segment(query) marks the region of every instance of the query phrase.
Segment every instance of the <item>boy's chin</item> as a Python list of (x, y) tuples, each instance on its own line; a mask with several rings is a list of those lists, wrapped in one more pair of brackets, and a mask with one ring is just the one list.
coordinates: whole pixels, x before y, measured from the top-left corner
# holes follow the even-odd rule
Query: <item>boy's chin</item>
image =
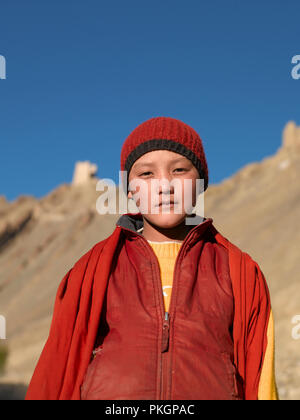
[(149, 223), (159, 228), (169, 229), (175, 227), (183, 222), (188, 215), (184, 213), (185, 214), (176, 214), (172, 213), (168, 214), (162, 214), (143, 214), (143, 216), (148, 222)]

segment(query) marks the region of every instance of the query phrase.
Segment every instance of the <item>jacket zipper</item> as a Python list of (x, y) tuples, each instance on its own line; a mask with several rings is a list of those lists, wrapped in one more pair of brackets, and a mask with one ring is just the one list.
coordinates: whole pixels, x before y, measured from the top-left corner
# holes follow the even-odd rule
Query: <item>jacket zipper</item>
[(169, 341), (169, 329), (170, 325), (169, 318), (169, 313), (165, 311), (165, 315), (163, 325), (162, 343), (161, 352), (163, 353), (167, 351), (168, 351)]
[(169, 335), (170, 323), (169, 318), (170, 320), (169, 313), (165, 311), (165, 315), (163, 325), (162, 341), (161, 354), (162, 352), (161, 361), (161, 390), (160, 399), (162, 400), (166, 400), (167, 398), (167, 380), (168, 370), (167, 368), (169, 344)]
[[(163, 400), (167, 399), (168, 372), (167, 365), (169, 352), (170, 330), (170, 324), (171, 312), (173, 320), (173, 309), (174, 303), (172, 304), (174, 300), (173, 295), (174, 287), (176, 279), (177, 270), (176, 268), (181, 254), (189, 238), (194, 231), (198, 225), (189, 231), (182, 244), (180, 248), (175, 261), (173, 277), (173, 282), (172, 291), (170, 299), (169, 312), (165, 312), (164, 303), (163, 291), (161, 286), (161, 282), (159, 265), (156, 257), (155, 260), (155, 264), (156, 264), (159, 282), (159, 287), (161, 291), (160, 298), (161, 311), (163, 315), (162, 324), (162, 334), (161, 355), (160, 378), (161, 389), (160, 390), (160, 396), (159, 400)], [(155, 255), (153, 250), (146, 239), (141, 235), (139, 235), (147, 245), (147, 246), (151, 253)], [(130, 229), (120, 226), (121, 228), (129, 231), (138, 235), (136, 232)]]

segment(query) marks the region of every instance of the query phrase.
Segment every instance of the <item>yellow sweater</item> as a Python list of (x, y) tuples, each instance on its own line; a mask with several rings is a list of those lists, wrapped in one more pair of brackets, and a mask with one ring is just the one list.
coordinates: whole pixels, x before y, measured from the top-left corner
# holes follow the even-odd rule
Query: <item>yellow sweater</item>
[(174, 241), (158, 242), (154, 242), (148, 240), (148, 241), (156, 255), (158, 259), (160, 270), (162, 285), (163, 294), (165, 307), (165, 311), (168, 312), (169, 308), (173, 282), (173, 275), (176, 258), (182, 244), (181, 242)]
[[(182, 243), (178, 241), (174, 241), (156, 242), (147, 240), (157, 257), (159, 263), (164, 301), (165, 307), (165, 311), (168, 313), (173, 283), (173, 277), (175, 262)], [(273, 315), (271, 311), (268, 327), (267, 337), (268, 339), (268, 343), (263, 365), (262, 371), (259, 384), (258, 399), (261, 400), (277, 400), (278, 397), (275, 380), (274, 357), (274, 330)]]

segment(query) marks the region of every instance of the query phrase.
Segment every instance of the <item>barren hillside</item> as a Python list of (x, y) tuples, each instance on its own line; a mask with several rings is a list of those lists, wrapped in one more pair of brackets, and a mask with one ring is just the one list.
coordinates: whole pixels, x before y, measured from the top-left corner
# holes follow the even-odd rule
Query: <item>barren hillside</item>
[[(23, 396), (25, 387), (18, 393), (12, 390), (12, 384), (22, 384), (27, 385), (48, 334), (56, 290), (61, 279), (78, 258), (90, 249), (93, 245), (106, 237), (113, 231), (119, 215), (99, 215), (96, 210), (96, 201), (100, 194), (96, 189), (97, 179), (91, 178), (82, 183), (62, 185), (40, 200), (30, 197), (21, 197), (13, 202), (7, 202), (4, 197), (0, 197), (0, 314), (5, 316), (7, 321), (7, 339), (5, 343), (9, 349), (9, 356), (5, 372), (0, 379), (14, 395)], [(213, 218), (215, 227), (225, 236), (252, 256), (260, 265), (267, 279), (270, 289), (276, 326), (276, 362), (277, 380), (281, 399), (300, 399), (300, 340), (295, 340), (291, 334), (293, 325), (290, 321), (294, 315), (300, 314), (300, 289), (298, 269), (300, 234), (300, 129), (291, 122), (284, 129), (282, 146), (274, 156), (267, 157), (261, 162), (251, 163), (218, 185), (211, 185), (205, 194), (205, 216)]]

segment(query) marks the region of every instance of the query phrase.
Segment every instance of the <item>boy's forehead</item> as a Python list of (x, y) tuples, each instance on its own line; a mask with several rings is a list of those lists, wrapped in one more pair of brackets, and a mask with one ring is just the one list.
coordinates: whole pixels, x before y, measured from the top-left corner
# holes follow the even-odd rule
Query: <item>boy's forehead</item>
[(167, 163), (177, 163), (189, 161), (186, 157), (178, 153), (166, 150), (156, 150), (147, 153), (143, 155), (135, 161), (134, 165), (132, 165), (136, 168), (146, 165), (159, 166), (162, 164)]

